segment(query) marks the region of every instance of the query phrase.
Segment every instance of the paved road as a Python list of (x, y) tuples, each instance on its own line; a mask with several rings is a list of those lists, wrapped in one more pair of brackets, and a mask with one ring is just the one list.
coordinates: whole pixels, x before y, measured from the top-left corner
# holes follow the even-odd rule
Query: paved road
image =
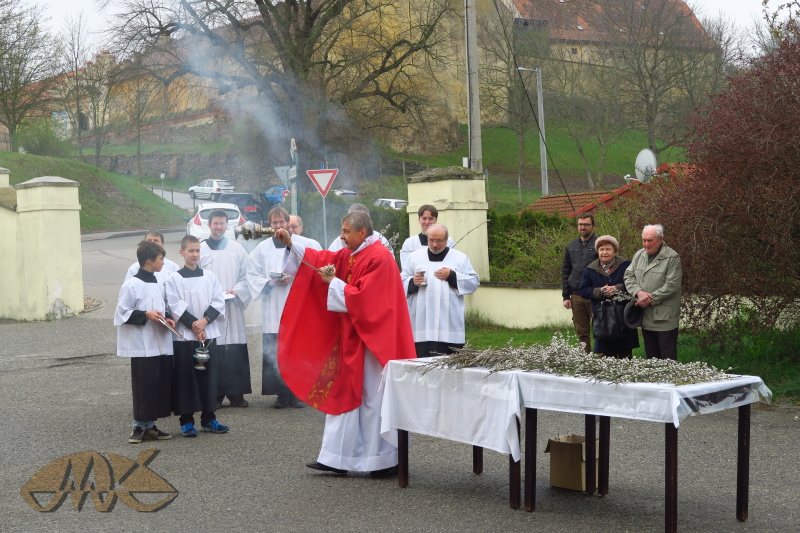
[(185, 209), (193, 210), (196, 204), (202, 202), (202, 199), (194, 200), (190, 197), (188, 193), (175, 191), (168, 189), (152, 188), (153, 193), (178, 206)]
[[(148, 445), (127, 445), (130, 418), (129, 363), (114, 356), (115, 335), (111, 320), (120, 280), (133, 259), (133, 249), (140, 236), (84, 241), (84, 278), (86, 295), (105, 301), (104, 307), (78, 317), (52, 322), (0, 324), (0, 389), (6, 402), (0, 435), (0, 531), (177, 531), (275, 532), (342, 531), (520, 531), (663, 531), (663, 427), (652, 423), (612, 420), (611, 493), (604, 498), (548, 487), (549, 459), (543, 452), (548, 436), (582, 432), (583, 417), (539, 411), (539, 469), (537, 476), (538, 509), (534, 514), (507, 508), (507, 458), (487, 450), (484, 475), (472, 475), (470, 446), (414, 435), (411, 451), (411, 485), (403, 490), (393, 480), (374, 480), (362, 474), (336, 478), (303, 467), (317, 456), (324, 417), (312, 409), (273, 410), (274, 398), (250, 395), (250, 409), (221, 409), (219, 419), (233, 428), (228, 435), (202, 435), (195, 439), (177, 438)], [(679, 529), (686, 532), (795, 532), (800, 521), (797, 440), (800, 430), (800, 408), (781, 407), (753, 409), (750, 520), (742, 524), (735, 520), (736, 411), (686, 419), (680, 430)], [(173, 485), (179, 494), (169, 506), (155, 513), (136, 512), (119, 502), (111, 512), (97, 512), (89, 499), (78, 513), (69, 499), (54, 513), (35, 512), (21, 497), (20, 488), (41, 468), (66, 455), (89, 451), (117, 454), (134, 460), (141, 451), (152, 448), (161, 451), (148, 467)], [(260, 330), (255, 320), (248, 333), (251, 354), (260, 354)], [(251, 357), (254, 390), (260, 390), (260, 356)], [(168, 256), (177, 260), (176, 243), (181, 233), (167, 234)], [(158, 422), (164, 430), (177, 431), (177, 420)]]

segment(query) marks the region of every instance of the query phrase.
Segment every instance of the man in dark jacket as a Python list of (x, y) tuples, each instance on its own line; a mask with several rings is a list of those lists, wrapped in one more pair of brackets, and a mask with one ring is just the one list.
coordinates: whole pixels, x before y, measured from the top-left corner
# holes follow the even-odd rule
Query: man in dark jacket
[(596, 235), (594, 233), (595, 220), (593, 214), (582, 214), (577, 216), (579, 237), (567, 244), (562, 265), (562, 297), (564, 307), (572, 310), (573, 322), (578, 338), (584, 344), (586, 353), (591, 353), (590, 325), (591, 313), (591, 302), (581, 297), (578, 292), (583, 271), (590, 263), (598, 258), (595, 248)]

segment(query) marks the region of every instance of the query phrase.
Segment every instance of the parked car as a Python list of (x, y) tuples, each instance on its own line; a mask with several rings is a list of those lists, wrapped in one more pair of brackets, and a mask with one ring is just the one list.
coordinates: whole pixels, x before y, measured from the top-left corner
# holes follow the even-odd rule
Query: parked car
[(187, 224), (187, 234), (197, 236), (201, 241), (210, 237), (210, 231), (208, 218), (212, 211), (219, 209), (224, 210), (228, 215), (228, 227), (225, 236), (232, 240), (236, 239), (235, 232), (235, 228), (243, 225), (245, 220), (238, 207), (232, 203), (227, 203), (206, 202), (197, 205)]
[(230, 193), (234, 192), (234, 186), (229, 182), (225, 180), (213, 179), (208, 179), (195, 186), (189, 188), (189, 194), (192, 199), (199, 198), (207, 198), (213, 201), (217, 201), (221, 193)]
[(264, 195), (268, 202), (269, 207), (280, 206), (282, 205), (285, 197), (285, 193), (288, 189), (283, 186), (273, 186), (264, 191)]
[(393, 199), (379, 198), (373, 202), (373, 205), (376, 206), (398, 210), (405, 208), (408, 204), (408, 202), (404, 200), (400, 199)]
[(346, 190), (338, 189), (333, 191), (333, 193), (337, 196), (344, 198), (350, 198), (354, 199), (359, 198), (359, 196), (357, 192), (350, 190)]
[(265, 196), (255, 193), (224, 193), (219, 196), (218, 201), (225, 203), (232, 203), (236, 205), (244, 217), (246, 221), (253, 221), (263, 225), (266, 221), (266, 217), (271, 207)]

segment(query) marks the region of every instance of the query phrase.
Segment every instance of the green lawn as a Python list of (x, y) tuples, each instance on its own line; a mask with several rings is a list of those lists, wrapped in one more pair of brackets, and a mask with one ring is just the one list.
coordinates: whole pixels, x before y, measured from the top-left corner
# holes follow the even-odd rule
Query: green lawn
[[(517, 140), (513, 130), (501, 127), (483, 127), (482, 134), (483, 167), (491, 173), (517, 174)], [(583, 164), (574, 142), (564, 133), (556, 129), (546, 132), (547, 145), (552, 160), (548, 157), (548, 175), (552, 174), (551, 181), (555, 178), (555, 170), (566, 175), (585, 175)], [(630, 131), (623, 135), (622, 140), (611, 147), (604, 163), (604, 173), (620, 175), (632, 174), (636, 157), (640, 150), (648, 146), (645, 133), (637, 131)], [(460, 126), (464, 142), (460, 147), (448, 153), (422, 156), (405, 155), (401, 157), (433, 166), (461, 165), (463, 157), (468, 157), (467, 132), (466, 126)], [(538, 133), (535, 129), (527, 132), (525, 141), (526, 169), (528, 173), (535, 173), (538, 179), (540, 166)], [(585, 143), (585, 150), (589, 161), (597, 161), (599, 146), (597, 142)], [(681, 150), (672, 149), (662, 154), (661, 159), (665, 161), (681, 160)]]
[(184, 211), (154, 195), (150, 190), (140, 185), (136, 179), (104, 171), (90, 165), (71, 160), (0, 151), (0, 166), (10, 169), (10, 181), (12, 185), (40, 176), (57, 176), (80, 182), (79, 197), (81, 208), (80, 217), (81, 231), (85, 233), (106, 230), (143, 229), (184, 225)]

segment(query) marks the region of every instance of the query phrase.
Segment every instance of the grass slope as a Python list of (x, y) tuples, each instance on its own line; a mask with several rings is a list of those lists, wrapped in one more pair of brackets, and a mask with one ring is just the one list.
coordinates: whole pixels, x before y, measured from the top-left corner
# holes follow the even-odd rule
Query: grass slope
[(82, 233), (115, 230), (178, 226), (183, 224), (184, 211), (153, 194), (150, 190), (140, 185), (135, 179), (104, 171), (90, 165), (71, 160), (7, 152), (0, 152), (0, 166), (10, 170), (10, 183), (14, 185), (36, 177), (47, 176), (57, 176), (80, 182), (79, 199), (81, 205), (80, 220)]

